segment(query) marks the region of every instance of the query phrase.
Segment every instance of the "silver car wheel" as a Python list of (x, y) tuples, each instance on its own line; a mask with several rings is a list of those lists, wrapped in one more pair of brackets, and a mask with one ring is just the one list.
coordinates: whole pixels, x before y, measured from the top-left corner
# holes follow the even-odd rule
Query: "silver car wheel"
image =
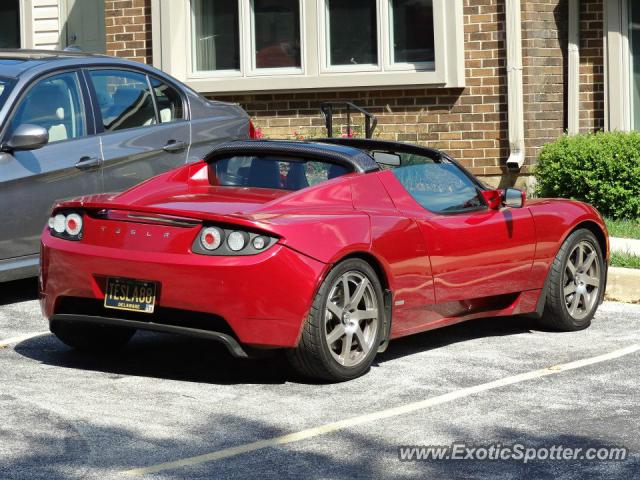
[(570, 316), (576, 320), (581, 320), (589, 315), (599, 298), (601, 279), (600, 263), (597, 250), (590, 242), (580, 241), (573, 249), (567, 258), (564, 271), (563, 292), (566, 307)]
[(374, 288), (367, 276), (358, 271), (349, 271), (337, 279), (331, 287), (325, 310), (325, 340), (334, 359), (341, 365), (348, 367), (357, 366), (366, 359), (369, 353), (374, 347), (378, 326), (378, 303)]

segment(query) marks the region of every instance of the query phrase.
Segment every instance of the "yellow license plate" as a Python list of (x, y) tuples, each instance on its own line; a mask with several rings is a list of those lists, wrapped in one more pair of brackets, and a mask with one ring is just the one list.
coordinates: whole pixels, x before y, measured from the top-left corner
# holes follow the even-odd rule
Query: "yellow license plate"
[(108, 278), (107, 280), (104, 304), (105, 308), (147, 313), (153, 313), (156, 301), (156, 282), (134, 280), (119, 278)]

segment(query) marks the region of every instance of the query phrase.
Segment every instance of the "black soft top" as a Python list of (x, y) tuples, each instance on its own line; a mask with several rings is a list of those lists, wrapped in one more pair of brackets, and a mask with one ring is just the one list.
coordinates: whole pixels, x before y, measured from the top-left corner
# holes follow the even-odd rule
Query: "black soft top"
[(234, 141), (221, 144), (217, 146), (205, 156), (204, 162), (211, 163), (219, 159), (231, 156), (270, 156), (277, 155), (289, 157), (302, 157), (306, 159), (314, 159), (344, 166), (359, 173), (365, 173), (379, 170), (379, 166), (368, 153), (360, 149), (349, 146), (324, 143), (320, 142), (308, 142), (277, 140), (249, 140), (245, 141)]

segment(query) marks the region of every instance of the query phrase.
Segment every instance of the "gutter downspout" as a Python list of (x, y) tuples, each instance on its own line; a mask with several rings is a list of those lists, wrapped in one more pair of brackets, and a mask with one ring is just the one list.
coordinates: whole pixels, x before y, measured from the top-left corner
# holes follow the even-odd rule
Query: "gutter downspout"
[(524, 164), (525, 154), (524, 129), (523, 82), (522, 47), (521, 4), (520, 0), (505, 0), (506, 5), (506, 30), (507, 66), (508, 114), (508, 132), (510, 152), (510, 156), (506, 163), (507, 169), (511, 171), (519, 171)]
[(567, 128), (568, 135), (578, 135), (580, 127), (580, 106), (579, 102), (580, 86), (580, 0), (569, 0), (568, 7), (569, 20), (568, 27), (568, 77)]

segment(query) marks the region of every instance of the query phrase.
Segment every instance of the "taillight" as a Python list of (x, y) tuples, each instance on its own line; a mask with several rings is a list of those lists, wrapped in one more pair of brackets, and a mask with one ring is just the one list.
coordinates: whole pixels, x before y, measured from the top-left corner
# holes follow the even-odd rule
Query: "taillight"
[(267, 249), (277, 243), (277, 238), (271, 237), (267, 235), (236, 229), (226, 229), (219, 227), (211, 226), (207, 226), (202, 229), (192, 245), (192, 249), (193, 253), (205, 255), (224, 256), (243, 256), (256, 255)]
[(257, 131), (252, 121), (250, 119), (249, 122), (249, 138), (252, 139), (258, 139)]
[(224, 240), (225, 236), (224, 231), (218, 228), (214, 227), (209, 227), (202, 230), (200, 236), (200, 242), (203, 248), (208, 251), (213, 251), (219, 248)]
[(49, 231), (52, 236), (69, 240), (77, 241), (82, 239), (83, 231), (83, 218), (81, 213), (75, 212), (61, 212), (49, 218), (48, 225)]
[(65, 226), (65, 230), (68, 235), (73, 236), (78, 236), (82, 230), (83, 222), (82, 217), (77, 214), (73, 213), (66, 216)]

